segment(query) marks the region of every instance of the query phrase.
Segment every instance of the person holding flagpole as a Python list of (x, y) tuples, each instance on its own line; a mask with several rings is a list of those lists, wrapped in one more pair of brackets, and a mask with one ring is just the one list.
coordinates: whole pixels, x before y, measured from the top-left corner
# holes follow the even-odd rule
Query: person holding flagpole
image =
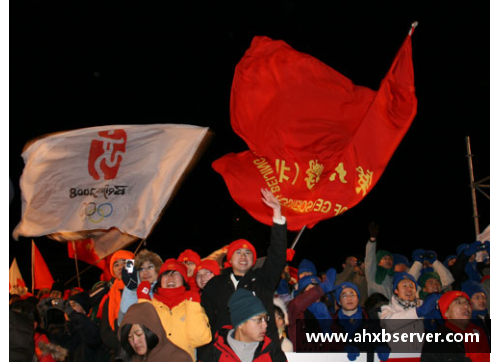
[[(287, 235), (286, 219), (281, 213), (281, 206), (279, 201), (270, 190), (261, 188), (262, 200), (273, 212), (273, 225), (271, 229), (271, 238), (264, 264), (259, 268), (253, 269), (257, 257), (255, 247), (247, 240), (241, 239), (232, 242), (228, 247), (226, 268), (222, 270), (220, 275), (214, 277), (206, 284), (201, 297), (201, 303), (208, 315), (213, 336), (224, 326), (232, 324), (228, 309), (228, 301), (235, 290), (243, 288), (252, 291), (263, 303), (269, 316), (274, 316), (274, 293), (277, 287), (286, 263)], [(279, 337), (275, 319), (271, 318), (268, 323), (267, 334), (275, 343), (279, 343)]]

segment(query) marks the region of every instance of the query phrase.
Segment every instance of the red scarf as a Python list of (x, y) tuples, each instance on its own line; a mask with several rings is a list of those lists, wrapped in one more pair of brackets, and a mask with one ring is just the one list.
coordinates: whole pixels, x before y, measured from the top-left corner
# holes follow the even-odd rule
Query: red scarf
[(179, 304), (186, 299), (186, 290), (184, 286), (182, 286), (175, 288), (158, 288), (154, 294), (154, 298), (167, 306), (171, 309)]
[[(472, 323), (471, 322), (465, 330), (464, 330), (453, 324), (447, 320), (445, 323), (445, 326), (454, 332), (464, 335), (464, 339), (463, 343), (465, 348), (466, 356), (470, 358), (472, 362), (483, 362), (490, 361), (490, 354), (485, 351), (489, 351), (489, 345), (487, 339), (487, 337), (481, 329)], [(475, 342), (470, 341), (470, 335), (468, 343), (465, 340), (465, 333), (477, 333), (480, 335), (479, 342)]]

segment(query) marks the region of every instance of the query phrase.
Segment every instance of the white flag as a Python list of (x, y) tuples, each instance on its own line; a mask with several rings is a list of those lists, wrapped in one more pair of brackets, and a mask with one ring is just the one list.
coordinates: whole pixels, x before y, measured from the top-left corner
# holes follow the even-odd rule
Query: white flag
[(9, 271), (9, 294), (15, 294), (22, 295), (26, 294), (28, 290), (23, 279), (18, 266), (16, 259), (14, 258)]
[[(32, 143), (22, 154), (25, 165), (20, 181), (22, 202), (22, 218), (12, 235), (17, 240), (19, 236), (33, 237), (47, 235), (57, 240), (74, 240), (95, 237), (117, 229), (124, 234), (128, 243), (139, 238), (146, 238), (155, 224), (181, 177), (207, 134), (209, 129), (190, 125), (157, 124), (153, 125), (119, 125), (95, 127), (53, 134)], [(120, 245), (109, 247), (116, 250)]]

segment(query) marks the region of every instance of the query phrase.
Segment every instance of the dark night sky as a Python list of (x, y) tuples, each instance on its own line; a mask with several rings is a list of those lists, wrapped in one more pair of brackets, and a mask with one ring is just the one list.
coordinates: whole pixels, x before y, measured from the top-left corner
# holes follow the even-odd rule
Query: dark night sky
[[(232, 200), (221, 176), (211, 169), (211, 162), (229, 152), (239, 152), (248, 148), (229, 126), (229, 98), (234, 68), (256, 34), (284, 40), (295, 49), (312, 55), (351, 79), (355, 84), (377, 89), (413, 21), (419, 21), (413, 40), (416, 94), (419, 102), (417, 115), (379, 182), (363, 201), (340, 217), (324, 221), (304, 232), (296, 248), (295, 266), (303, 257), (313, 260), (321, 271), (333, 266), (339, 270), (342, 259), (351, 251), (362, 255), (368, 235), (367, 226), (372, 219), (380, 224), (379, 247), (408, 256), (417, 248), (434, 249), (441, 260), (453, 253), (457, 245), (475, 240), (465, 138), (470, 135), (476, 181), (490, 175), (490, 11), (488, 2), (414, 1), (375, 2), (251, 1), (189, 3), (185, 2), (156, 7), (113, 1), (32, 1), (10, 2), (10, 95), (9, 175), (15, 186), (15, 197), (9, 208), (9, 234), (18, 223), (21, 211), (18, 181), (24, 166), (21, 153), (26, 141), (47, 133), (108, 124), (184, 123), (210, 127), (215, 135), (208, 149), (187, 179), (147, 241), (147, 247), (165, 258), (175, 257), (186, 248), (197, 250), (202, 257), (237, 238), (248, 238), (263, 255), (270, 228), (255, 221)], [(75, 274), (74, 261), (68, 258), (65, 245), (45, 238), (35, 238), (36, 242), (55, 279), (66, 281)], [(30, 239), (22, 238), (16, 243), (10, 235), (10, 262), (16, 256), (26, 282), (30, 286)], [(490, 202), (485, 196), (478, 195), (481, 231), (490, 223)], [(82, 276), (88, 286), (97, 281), (99, 272), (90, 271)], [(289, 246), (297, 234), (289, 233)]]

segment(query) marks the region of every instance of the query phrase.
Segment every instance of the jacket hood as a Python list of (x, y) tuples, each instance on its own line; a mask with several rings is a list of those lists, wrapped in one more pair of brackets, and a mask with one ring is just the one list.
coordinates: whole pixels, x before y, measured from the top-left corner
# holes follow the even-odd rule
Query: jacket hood
[(148, 361), (161, 361), (170, 356), (170, 361), (191, 361), (191, 358), (189, 354), (172, 343), (167, 337), (159, 317), (154, 306), (149, 302), (141, 302), (130, 306), (121, 323), (118, 334), (118, 339), (120, 339), (123, 326), (127, 324), (139, 324), (145, 326), (157, 335), (159, 341), (157, 346), (152, 350), (148, 352)]

